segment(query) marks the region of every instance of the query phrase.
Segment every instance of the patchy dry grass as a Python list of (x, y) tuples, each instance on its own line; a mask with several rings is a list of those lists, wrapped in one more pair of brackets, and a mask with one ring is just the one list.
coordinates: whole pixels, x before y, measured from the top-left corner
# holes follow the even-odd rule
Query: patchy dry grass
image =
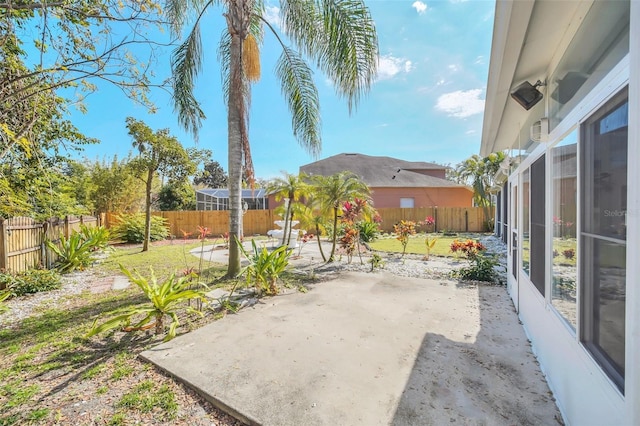
[[(31, 316), (0, 331), (0, 425), (27, 424), (73, 424), (78, 425), (101, 424), (124, 425), (128, 424), (235, 425), (240, 423), (220, 412), (193, 392), (137, 358), (138, 353), (160, 342), (163, 337), (147, 332), (127, 333), (116, 331), (88, 339), (84, 337), (97, 317), (106, 318), (147, 302), (139, 289), (132, 287), (128, 289), (94, 294), (87, 291), (79, 295), (70, 296), (53, 309), (35, 310)], [(197, 269), (200, 265), (199, 259), (187, 253), (189, 249), (200, 246), (200, 243), (154, 246), (148, 253), (141, 253), (137, 247), (118, 248), (97, 268), (108, 273), (115, 273), (119, 262), (144, 274), (151, 265), (159, 276), (167, 275), (185, 265)], [(178, 334), (192, 330), (221, 317), (220, 313), (208, 312), (204, 318), (182, 314)], [(210, 283), (225, 273), (225, 266), (204, 262)], [(230, 282), (215, 281), (214, 285), (227, 286)]]

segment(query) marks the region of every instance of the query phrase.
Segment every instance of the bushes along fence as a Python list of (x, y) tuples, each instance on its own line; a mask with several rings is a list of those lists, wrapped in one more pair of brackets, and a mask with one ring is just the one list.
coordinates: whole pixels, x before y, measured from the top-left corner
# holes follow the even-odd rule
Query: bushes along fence
[(59, 241), (61, 234), (68, 238), (73, 231), (78, 231), (81, 225), (92, 226), (98, 226), (98, 218), (91, 216), (68, 216), (62, 219), (58, 218), (51, 218), (44, 222), (36, 222), (33, 218), (23, 217), (16, 217), (8, 219), (0, 219), (0, 269), (16, 273), (28, 270), (41, 265), (49, 269), (56, 260), (54, 253), (46, 247), (45, 241), (49, 239), (55, 242)]

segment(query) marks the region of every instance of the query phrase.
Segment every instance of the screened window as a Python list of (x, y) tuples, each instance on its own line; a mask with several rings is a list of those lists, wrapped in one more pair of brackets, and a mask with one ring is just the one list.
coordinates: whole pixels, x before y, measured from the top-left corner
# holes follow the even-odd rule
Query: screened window
[(530, 277), (533, 284), (544, 297), (545, 294), (545, 248), (546, 244), (545, 219), (545, 183), (546, 179), (545, 174), (545, 154), (534, 162), (531, 166), (530, 203)]
[(529, 168), (524, 171), (523, 176), (522, 192), (523, 200), (523, 208), (522, 212), (523, 218), (521, 230), (522, 234), (522, 269), (528, 276), (530, 273), (530, 203), (531, 173)]
[(577, 194), (577, 130), (574, 130), (551, 150), (551, 163), (552, 171), (551, 175), (552, 219), (552, 286), (551, 298), (553, 306), (571, 326), (575, 330), (576, 326), (577, 260), (576, 218)]
[(627, 164), (628, 116), (628, 90), (624, 89), (586, 121), (581, 128), (581, 196), (582, 200), (580, 253), (581, 275), (581, 338), (585, 345), (620, 389), (624, 392), (625, 354), (626, 263)]

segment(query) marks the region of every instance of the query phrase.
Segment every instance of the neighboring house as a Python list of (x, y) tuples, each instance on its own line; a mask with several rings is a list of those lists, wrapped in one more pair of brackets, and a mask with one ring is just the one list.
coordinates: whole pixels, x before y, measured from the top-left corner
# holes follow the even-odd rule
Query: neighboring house
[[(196, 190), (196, 210), (229, 210), (229, 193), (228, 189), (207, 189)], [(265, 189), (257, 189), (242, 189), (242, 197), (243, 207), (247, 210), (258, 210), (269, 209), (269, 201)]]
[(376, 208), (394, 208), (401, 207), (405, 208), (432, 207), (438, 206), (445, 207), (472, 207), (473, 192), (470, 188), (445, 179), (445, 174), (447, 167), (427, 162), (411, 162), (389, 157), (382, 157), (351, 153), (343, 153), (300, 167), (300, 171), (309, 175), (318, 175), (329, 176), (339, 172), (349, 171), (359, 176), (371, 189), (373, 203)]
[[(640, 119), (640, 1), (497, 1), (480, 155), (506, 150), (511, 157), (503, 165), (505, 181), (498, 197), (496, 232), (508, 243), (508, 290), (567, 425), (640, 425)], [(523, 82), (544, 82), (535, 89)]]

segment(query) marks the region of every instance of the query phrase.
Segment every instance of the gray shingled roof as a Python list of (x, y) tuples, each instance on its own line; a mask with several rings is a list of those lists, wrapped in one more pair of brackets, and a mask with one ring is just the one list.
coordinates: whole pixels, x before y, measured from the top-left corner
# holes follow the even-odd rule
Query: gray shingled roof
[(310, 175), (320, 175), (327, 176), (344, 171), (349, 171), (357, 175), (370, 187), (459, 187), (464, 186), (451, 181), (418, 173), (411, 170), (445, 170), (446, 166), (425, 162), (412, 162), (389, 157), (371, 156), (360, 154), (343, 153), (299, 167), (300, 171)]

